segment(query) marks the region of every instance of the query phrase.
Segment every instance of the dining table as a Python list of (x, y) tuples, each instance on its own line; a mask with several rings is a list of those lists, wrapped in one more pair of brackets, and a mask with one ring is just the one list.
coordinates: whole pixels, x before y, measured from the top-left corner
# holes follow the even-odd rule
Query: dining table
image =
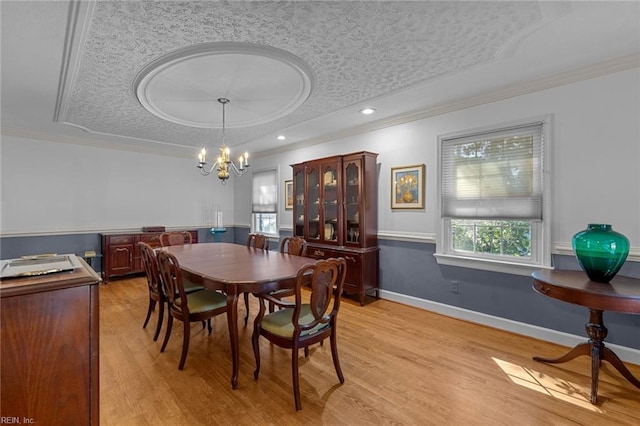
[(314, 262), (314, 259), (286, 254), (274, 251), (250, 248), (243, 245), (220, 242), (216, 243), (202, 243), (163, 247), (177, 258), (184, 278), (192, 282), (201, 284), (208, 290), (221, 291), (227, 295), (227, 316), (232, 356), (232, 373), (231, 382), (233, 390), (237, 388), (239, 367), (239, 349), (237, 304), (239, 295), (247, 292), (257, 294), (295, 286), (295, 279), (299, 270), (306, 264)]

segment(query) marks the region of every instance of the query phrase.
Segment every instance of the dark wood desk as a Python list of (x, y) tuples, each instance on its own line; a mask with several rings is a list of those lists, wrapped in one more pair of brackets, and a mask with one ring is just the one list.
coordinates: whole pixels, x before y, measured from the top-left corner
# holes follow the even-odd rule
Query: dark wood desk
[(601, 362), (605, 360), (612, 364), (625, 378), (635, 386), (640, 388), (640, 381), (634, 377), (615, 353), (603, 344), (608, 332), (603, 322), (603, 311), (607, 310), (635, 314), (640, 314), (640, 279), (617, 276), (608, 284), (590, 281), (583, 271), (539, 271), (532, 274), (534, 280), (533, 289), (539, 293), (569, 303), (577, 304), (589, 308), (590, 312), (589, 322), (585, 326), (589, 338), (587, 342), (578, 345), (561, 357), (555, 358), (533, 357), (537, 361), (551, 363), (563, 363), (582, 355), (591, 355), (591, 403), (597, 404), (598, 373)]
[(228, 325), (231, 343), (233, 369), (231, 381), (233, 389), (237, 388), (239, 361), (239, 355), (237, 301), (239, 295), (245, 292), (257, 293), (290, 287), (294, 285), (294, 280), (298, 271), (303, 265), (313, 262), (313, 259), (285, 254), (273, 251), (258, 250), (240, 245), (225, 243), (202, 243), (190, 245), (163, 248), (175, 255), (186, 278), (194, 282), (201, 283), (209, 290), (222, 290), (227, 296), (227, 313)]

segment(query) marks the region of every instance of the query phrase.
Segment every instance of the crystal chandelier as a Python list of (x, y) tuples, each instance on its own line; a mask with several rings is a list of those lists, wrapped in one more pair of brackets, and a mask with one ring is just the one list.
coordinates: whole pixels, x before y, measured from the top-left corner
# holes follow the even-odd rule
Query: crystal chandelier
[(199, 154), (199, 162), (197, 166), (200, 170), (201, 174), (205, 176), (211, 174), (215, 169), (217, 172), (217, 176), (224, 185), (229, 178), (231, 170), (237, 177), (245, 174), (249, 167), (248, 158), (248, 154), (245, 150), (245, 153), (239, 157), (239, 167), (231, 160), (230, 153), (230, 148), (227, 146), (225, 136), (225, 105), (231, 102), (226, 98), (218, 98), (217, 101), (222, 104), (222, 143), (219, 149), (220, 150), (220, 154), (216, 162), (207, 170), (206, 165), (206, 151), (204, 147)]

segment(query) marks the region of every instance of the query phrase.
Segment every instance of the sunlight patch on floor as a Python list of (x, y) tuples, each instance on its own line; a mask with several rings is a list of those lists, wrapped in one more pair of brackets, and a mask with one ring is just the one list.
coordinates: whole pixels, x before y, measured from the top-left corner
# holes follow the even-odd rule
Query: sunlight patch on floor
[(492, 358), (495, 362), (511, 380), (515, 384), (519, 385), (538, 392), (546, 394), (555, 398), (598, 413), (604, 413), (604, 410), (590, 403), (590, 388), (585, 386), (581, 386), (559, 378), (555, 377), (515, 364), (502, 360), (496, 358)]

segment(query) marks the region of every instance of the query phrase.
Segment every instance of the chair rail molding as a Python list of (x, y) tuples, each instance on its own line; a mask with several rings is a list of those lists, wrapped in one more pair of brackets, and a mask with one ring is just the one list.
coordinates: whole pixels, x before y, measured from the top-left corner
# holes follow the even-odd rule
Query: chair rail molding
[[(564, 255), (571, 256), (575, 256), (571, 243), (561, 242), (563, 243), (554, 243), (553, 246), (552, 254)], [(640, 262), (640, 247), (630, 247), (629, 253), (626, 261), (635, 262)]]

